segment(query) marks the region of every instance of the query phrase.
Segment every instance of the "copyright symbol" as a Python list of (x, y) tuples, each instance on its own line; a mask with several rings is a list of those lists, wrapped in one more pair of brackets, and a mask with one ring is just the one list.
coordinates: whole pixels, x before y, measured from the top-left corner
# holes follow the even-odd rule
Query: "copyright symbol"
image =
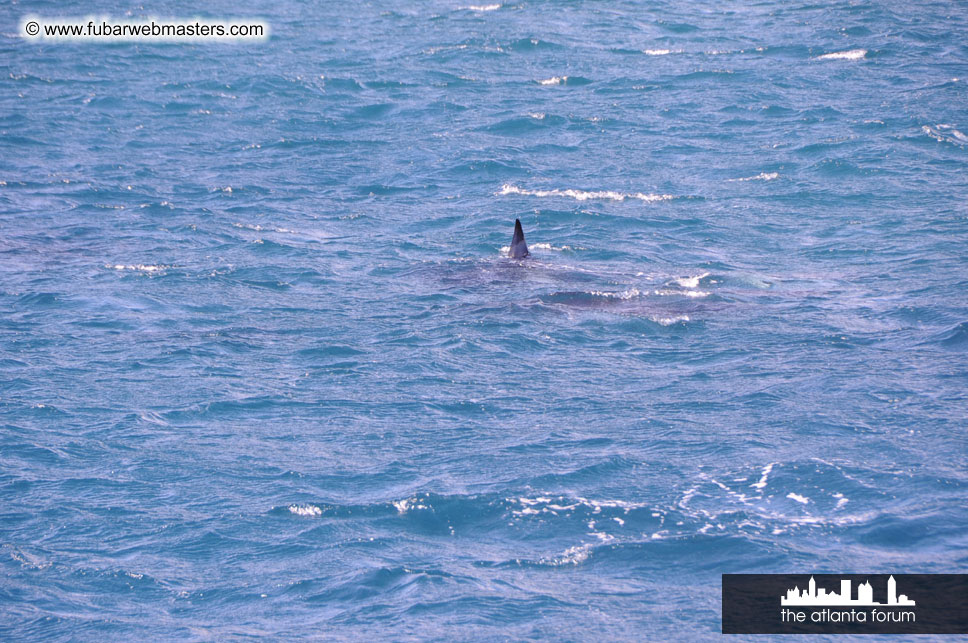
[(24, 28), (26, 33), (30, 36), (34, 36), (38, 34), (40, 30), (40, 25), (35, 21), (30, 21), (26, 23)]

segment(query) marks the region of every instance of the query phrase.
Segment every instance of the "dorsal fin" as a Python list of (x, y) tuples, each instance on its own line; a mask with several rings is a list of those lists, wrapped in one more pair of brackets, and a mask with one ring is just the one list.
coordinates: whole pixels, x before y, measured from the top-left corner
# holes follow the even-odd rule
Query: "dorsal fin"
[(516, 219), (514, 231), (508, 255), (510, 258), (519, 259), (526, 257), (530, 254), (525, 240), (523, 230), (519, 219)]

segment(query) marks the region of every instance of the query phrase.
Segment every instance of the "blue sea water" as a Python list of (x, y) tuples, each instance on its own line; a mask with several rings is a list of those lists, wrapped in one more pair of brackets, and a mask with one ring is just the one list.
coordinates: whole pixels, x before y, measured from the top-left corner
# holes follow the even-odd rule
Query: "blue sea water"
[[(632, 2), (476, 0), (337, 3), (160, 2), (137, 6), (100, 0), (90, 3), (18, 2), (0, 8), (0, 638), (10, 640), (406, 639), (704, 640), (720, 632), (720, 574), (743, 572), (968, 572), (968, 394), (968, 10), (956, 2)], [(190, 17), (261, 18), (273, 31), (265, 43), (30, 43), (17, 33), (22, 16)], [(533, 255), (521, 263), (502, 257), (519, 217)]]

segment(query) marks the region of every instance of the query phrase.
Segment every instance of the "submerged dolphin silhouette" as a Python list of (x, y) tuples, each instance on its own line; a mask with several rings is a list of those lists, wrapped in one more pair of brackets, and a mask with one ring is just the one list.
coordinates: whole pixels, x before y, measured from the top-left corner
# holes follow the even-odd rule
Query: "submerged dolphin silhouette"
[(508, 254), (509, 257), (515, 259), (521, 259), (526, 257), (530, 254), (525, 240), (523, 230), (519, 219), (516, 219), (514, 231)]

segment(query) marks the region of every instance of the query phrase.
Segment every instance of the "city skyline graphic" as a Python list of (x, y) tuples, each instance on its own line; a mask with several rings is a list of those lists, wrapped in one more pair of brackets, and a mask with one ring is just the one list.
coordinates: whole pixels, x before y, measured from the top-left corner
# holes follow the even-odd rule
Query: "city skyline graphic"
[(873, 588), (868, 580), (857, 587), (857, 599), (852, 598), (852, 585), (851, 580), (841, 580), (840, 592), (827, 593), (826, 589), (817, 587), (815, 579), (811, 575), (807, 588), (802, 590), (797, 586), (788, 590), (785, 596), (781, 596), (781, 606), (889, 606), (915, 606), (915, 601), (909, 598), (905, 594), (897, 595), (896, 581), (892, 574), (887, 581), (887, 603), (873, 601)]

